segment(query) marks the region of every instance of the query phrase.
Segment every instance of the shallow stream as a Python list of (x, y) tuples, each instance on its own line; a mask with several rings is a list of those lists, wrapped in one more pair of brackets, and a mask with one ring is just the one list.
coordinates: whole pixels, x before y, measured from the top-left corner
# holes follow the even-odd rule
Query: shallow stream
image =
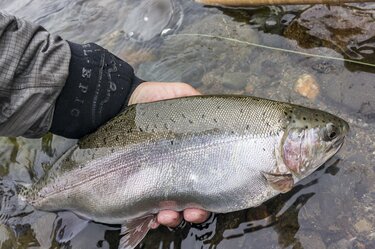
[[(76, 43), (95, 42), (105, 47), (134, 66), (138, 76), (145, 80), (160, 81), (183, 81), (191, 84), (205, 94), (223, 93), (252, 95), (300, 104), (328, 111), (345, 119), (350, 123), (351, 131), (342, 150), (315, 173), (303, 181), (289, 193), (278, 196), (258, 207), (233, 213), (213, 215), (207, 222), (199, 225), (188, 224), (173, 231), (163, 227), (149, 233), (140, 248), (154, 249), (179, 248), (189, 249), (196, 248), (263, 248), (324, 249), (375, 248), (375, 25), (375, 4), (354, 4), (342, 6), (280, 6), (234, 9), (203, 6), (192, 1), (174, 0), (12, 0), (0, 0), (0, 9), (42, 25), (49, 31)], [(54, 240), (57, 225), (56, 215), (52, 213), (13, 228), (0, 224), (0, 249), (19, 248), (70, 248), (74, 249), (117, 248), (119, 237), (119, 227), (93, 223), (68, 244), (58, 245)], [(46, 135), (43, 139), (31, 140), (20, 138), (0, 138), (0, 175), (30, 183), (41, 177), (55, 159), (76, 141)], [(357, 60), (360, 64), (346, 60)]]

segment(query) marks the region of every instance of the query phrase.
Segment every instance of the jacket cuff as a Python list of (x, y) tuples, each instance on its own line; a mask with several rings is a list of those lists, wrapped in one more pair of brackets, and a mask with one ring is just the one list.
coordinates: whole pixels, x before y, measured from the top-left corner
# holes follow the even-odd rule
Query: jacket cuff
[(91, 133), (121, 111), (123, 107), (127, 105), (127, 101), (135, 87), (143, 82), (135, 76), (133, 68), (128, 64), (103, 48), (93, 43), (86, 44), (82, 45), (69, 42), (71, 53), (71, 59), (69, 67), (69, 75), (63, 88), (56, 102), (52, 124), (50, 130), (52, 133), (69, 138), (80, 138), (87, 134)]

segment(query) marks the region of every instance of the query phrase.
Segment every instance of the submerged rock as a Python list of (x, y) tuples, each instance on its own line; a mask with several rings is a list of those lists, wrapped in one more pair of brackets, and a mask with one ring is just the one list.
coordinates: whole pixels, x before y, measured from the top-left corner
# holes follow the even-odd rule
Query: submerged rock
[(225, 72), (223, 75), (222, 81), (224, 86), (235, 90), (240, 90), (245, 88), (248, 82), (248, 75), (247, 73), (235, 72)]
[(284, 34), (286, 37), (297, 40), (300, 46), (307, 48), (318, 47), (323, 46), (331, 48), (344, 53), (351, 58), (357, 59), (370, 58), (374, 56), (375, 45), (371, 41), (375, 35), (375, 23), (374, 21), (375, 9), (362, 9), (358, 7), (347, 6), (316, 5), (302, 12), (300, 16), (294, 19), (289, 26), (285, 29)]
[(317, 248), (321, 249), (325, 249), (326, 247), (326, 246), (321, 237), (318, 233), (313, 232), (311, 233), (304, 233), (302, 234), (298, 237), (301, 244), (302, 248), (307, 249), (317, 249)]
[(319, 92), (319, 86), (316, 81), (315, 77), (309, 74), (304, 74), (300, 76), (295, 85), (295, 91), (299, 93), (301, 95), (311, 100), (313, 100), (318, 96)]

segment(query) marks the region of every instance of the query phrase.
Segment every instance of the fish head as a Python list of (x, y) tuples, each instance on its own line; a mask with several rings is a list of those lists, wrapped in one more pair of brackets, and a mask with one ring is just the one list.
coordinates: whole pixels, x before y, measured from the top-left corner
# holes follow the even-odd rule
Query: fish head
[(283, 162), (287, 168), (297, 179), (301, 179), (314, 171), (323, 164), (330, 158), (339, 151), (349, 130), (349, 126), (347, 122), (340, 118), (327, 112), (301, 107), (292, 107), (288, 112), (288, 124), (287, 131), (283, 138), (281, 152)]

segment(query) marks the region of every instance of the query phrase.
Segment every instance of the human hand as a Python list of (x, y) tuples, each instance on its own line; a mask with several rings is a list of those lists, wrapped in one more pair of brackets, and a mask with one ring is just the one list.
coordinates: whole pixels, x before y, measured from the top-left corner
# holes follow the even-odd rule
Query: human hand
[(201, 95), (201, 93), (191, 86), (189, 84), (177, 82), (143, 82), (136, 88), (130, 97), (128, 105), (139, 103), (151, 102), (161, 100), (174, 98), (188, 96), (197, 95)]
[[(129, 100), (129, 105), (137, 103), (142, 103), (155, 101), (174, 98), (195, 95), (201, 95), (198, 91), (189, 85), (185, 83), (181, 83), (151, 82), (144, 82), (137, 87), (132, 94)], [(184, 217), (184, 219), (189, 222), (196, 223), (201, 223), (207, 220), (209, 216), (209, 212), (199, 209), (189, 209), (184, 210), (182, 214), (178, 212), (171, 210), (163, 210), (158, 213), (157, 217), (157, 221), (152, 228), (157, 228), (160, 224), (171, 227), (175, 227), (179, 225)]]

